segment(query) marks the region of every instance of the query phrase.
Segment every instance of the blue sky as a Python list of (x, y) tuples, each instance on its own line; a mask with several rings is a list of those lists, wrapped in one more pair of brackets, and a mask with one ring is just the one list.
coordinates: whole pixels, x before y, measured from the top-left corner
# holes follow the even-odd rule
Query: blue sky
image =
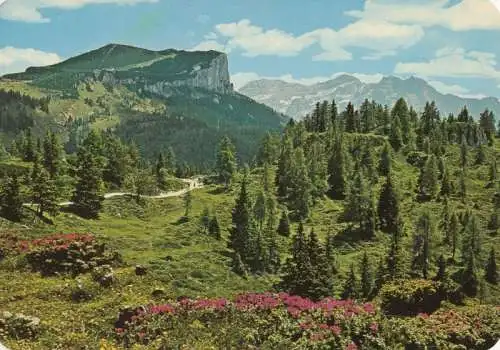
[(0, 0), (0, 61), (0, 74), (22, 70), (31, 65), (46, 65), (110, 43), (124, 43), (152, 49), (217, 49), (228, 53), (231, 76), (237, 87), (248, 81), (264, 77), (295, 81), (308, 84), (328, 79), (342, 72), (351, 73), (368, 82), (376, 82), (383, 75), (395, 75), (403, 77), (414, 75), (425, 78), (440, 91), (465, 96), (500, 96), (500, 0), (256, 0), (250, 1), (232, 0)]

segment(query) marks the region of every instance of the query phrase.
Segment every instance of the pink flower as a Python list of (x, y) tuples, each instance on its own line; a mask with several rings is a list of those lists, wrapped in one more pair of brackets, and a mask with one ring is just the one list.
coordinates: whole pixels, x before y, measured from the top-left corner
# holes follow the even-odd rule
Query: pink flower
[(356, 350), (358, 349), (357, 345), (353, 342), (351, 342), (346, 348), (346, 350)]
[(378, 324), (376, 322), (372, 322), (370, 326), (370, 329), (374, 334), (378, 332)]
[(341, 331), (341, 328), (338, 326), (334, 325), (330, 327), (330, 329), (336, 336), (340, 335)]

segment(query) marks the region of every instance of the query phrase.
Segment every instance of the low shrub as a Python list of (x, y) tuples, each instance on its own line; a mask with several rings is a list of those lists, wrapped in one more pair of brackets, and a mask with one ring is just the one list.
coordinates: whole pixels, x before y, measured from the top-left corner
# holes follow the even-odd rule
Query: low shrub
[(104, 243), (99, 243), (92, 234), (84, 234), (72, 233), (70, 234), (58, 234), (30, 241), (22, 241), (18, 243), (18, 247), (21, 252), (25, 254), (26, 259), (32, 270), (40, 272), (43, 276), (47, 276), (65, 273), (69, 273), (75, 275), (90, 271), (98, 266), (107, 265), (113, 265), (122, 261), (120, 255), (107, 249)]
[(7, 336), (16, 339), (32, 339), (36, 338), (40, 331), (40, 319), (35, 317), (23, 315), (24, 314), (15, 314), (8, 312), (0, 313), (0, 336)]
[(400, 279), (384, 284), (380, 292), (381, 300), (381, 308), (386, 314), (395, 315), (406, 315), (404, 316), (416, 315), (419, 313), (431, 313), (439, 308), (443, 297), (439, 282), (421, 279), (405, 280), (407, 279)]

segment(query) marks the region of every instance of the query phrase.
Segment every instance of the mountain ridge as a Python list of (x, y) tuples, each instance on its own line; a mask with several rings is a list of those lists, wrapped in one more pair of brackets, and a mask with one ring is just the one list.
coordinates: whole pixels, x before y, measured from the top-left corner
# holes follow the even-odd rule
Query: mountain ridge
[(394, 76), (385, 76), (377, 83), (366, 83), (351, 74), (342, 74), (332, 79), (309, 85), (293, 82), (289, 83), (281, 80), (260, 79), (247, 83), (237, 91), (265, 104), (279, 112), (300, 120), (313, 109), (316, 102), (335, 99), (340, 108), (344, 108), (349, 101), (359, 106), (365, 98), (392, 106), (401, 97), (405, 98), (408, 102), (419, 110), (423, 108), (426, 102), (434, 100), (441, 108), (441, 113), (445, 115), (452, 113), (456, 114), (463, 106), (467, 106), (471, 113), (476, 117), (487, 108), (493, 111), (496, 115), (500, 115), (500, 100), (494, 97), (486, 97), (478, 99), (461, 97), (451, 94), (441, 93), (425, 80), (414, 76), (404, 79)]

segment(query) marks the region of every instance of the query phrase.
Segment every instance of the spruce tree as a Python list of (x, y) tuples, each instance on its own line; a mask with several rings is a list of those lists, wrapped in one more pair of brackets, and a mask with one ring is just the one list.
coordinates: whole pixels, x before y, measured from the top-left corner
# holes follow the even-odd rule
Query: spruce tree
[(253, 214), (255, 219), (258, 224), (260, 232), (261, 230), (262, 232), (264, 222), (266, 218), (266, 214), (267, 210), (266, 205), (266, 197), (263, 190), (260, 190), (257, 196), (253, 209)]
[(335, 199), (344, 199), (347, 191), (348, 155), (347, 155), (341, 138), (340, 137), (336, 139), (332, 149), (330, 152), (330, 156), (328, 164), (328, 172), (329, 176), (328, 181), (330, 189), (329, 192), (331, 197)]
[(360, 285), (361, 297), (364, 299), (368, 299), (372, 295), (373, 283), (373, 277), (369, 259), (366, 250), (363, 255), (362, 259), (360, 263), (360, 274), (361, 272), (360, 281)]
[(437, 264), (438, 269), (437, 273), (434, 279), (438, 281), (444, 281), (446, 277), (446, 260), (442, 254), (438, 257)]
[(370, 184), (374, 185), (377, 184), (378, 180), (378, 176), (374, 156), (369, 147), (365, 146), (362, 153), (361, 158), (361, 163), (367, 179), (369, 180)]
[(435, 155), (431, 155), (427, 160), (421, 171), (419, 179), (419, 193), (421, 198), (429, 200), (435, 198), (437, 194), (439, 189), (438, 174), (438, 167)]
[(328, 188), (327, 175), (327, 163), (325, 160), (325, 152), (324, 147), (322, 143), (318, 138), (314, 138), (309, 147), (307, 154), (308, 172), (311, 184), (311, 196), (314, 203), (318, 199), (322, 199)]
[(243, 262), (246, 264), (250, 261), (251, 255), (251, 243), (253, 239), (252, 235), (251, 210), (252, 207), (247, 189), (248, 181), (248, 174), (245, 172), (241, 185), (239, 194), (236, 200), (235, 206), (232, 212), (232, 225), (230, 231), (228, 247), (235, 252), (235, 259), (238, 252)]
[(476, 271), (476, 259), (473, 253), (468, 253), (465, 259), (465, 266), (462, 272), (461, 284), (464, 294), (470, 297), (473, 297), (477, 295), (479, 282)]
[(59, 139), (55, 133), (49, 132), (45, 137), (43, 144), (43, 161), (45, 169), (48, 171), (51, 178), (54, 179), (61, 173), (62, 159), (62, 147), (60, 143)]
[(278, 189), (278, 196), (282, 198), (286, 197), (288, 193), (288, 189), (291, 183), (291, 171), (293, 159), (293, 144), (291, 138), (287, 133), (283, 137), (281, 147), (278, 163), (278, 169), (276, 175), (276, 182)]
[(331, 125), (336, 125), (338, 122), (338, 111), (337, 106), (335, 100), (332, 100), (332, 102), (330, 106), (330, 115)]
[(489, 257), (487, 263), (485, 267), (485, 276), (486, 281), (492, 284), (497, 284), (499, 280), (499, 276), (498, 274), (496, 261), (495, 250), (492, 246), (490, 252)]
[(392, 118), (391, 127), (389, 137), (389, 141), (395, 152), (399, 151), (403, 145), (403, 138), (401, 128), (401, 123), (398, 116), (397, 115)]
[(473, 255), (476, 259), (478, 257), (481, 251), (481, 231), (477, 217), (470, 210), (466, 212), (464, 223), (464, 231), (462, 239), (462, 256), (464, 263), (467, 261), (469, 255)]
[(221, 240), (222, 236), (221, 237), (221, 232), (217, 217), (215, 214), (210, 220), (208, 229), (209, 235), (217, 239), (217, 240)]
[(279, 288), (293, 295), (297, 295), (305, 297), (309, 297), (310, 288), (311, 284), (311, 280), (314, 274), (312, 270), (307, 240), (305, 236), (303, 224), (300, 221), (297, 233), (294, 237), (291, 249), (291, 257), (287, 259), (287, 261), (284, 267), (284, 274), (280, 283)]
[(445, 166), (442, 177), (441, 182), (440, 196), (446, 197), (453, 193), (453, 186), (448, 167)]
[(357, 127), (356, 113), (353, 104), (349, 102), (344, 112), (343, 113), (343, 118), (345, 121), (345, 131), (348, 132), (352, 133), (357, 132), (359, 131)]
[(18, 180), (16, 176), (11, 176), (3, 185), (2, 191), (0, 194), (0, 208), (1, 216), (10, 220), (17, 222), (21, 220), (22, 214), (22, 200), (20, 194), (20, 186)]
[(487, 108), (485, 111), (480, 114), (479, 124), (484, 131), (490, 145), (492, 144), (496, 133), (495, 118), (494, 114), (490, 111)]
[(311, 299), (315, 300), (319, 300), (331, 295), (333, 286), (332, 279), (331, 268), (328, 262), (325, 248), (319, 241), (317, 236), (313, 230), (311, 230), (308, 243), (308, 252), (311, 265), (311, 270), (312, 274), (308, 294)]
[(282, 213), (277, 230), (278, 234), (284, 237), (289, 237), (290, 235), (290, 224), (288, 216), (286, 209), (285, 209), (281, 211), (283, 212)]
[(45, 169), (40, 167), (40, 158), (37, 154), (35, 158), (31, 174), (31, 182), (32, 202), (38, 205), (37, 215), (41, 217), (46, 212), (53, 216), (58, 213), (57, 194), (56, 187), (53, 179), (51, 179), (49, 173)]
[(372, 292), (372, 296), (374, 296), (379, 292), (383, 285), (385, 281), (385, 275), (386, 275), (385, 271), (385, 267), (384, 260), (380, 258), (375, 275), (374, 282), (374, 286)]
[(485, 146), (481, 145), (479, 145), (477, 149), (476, 154), (475, 164), (477, 165), (481, 165), (485, 163), (487, 159), (486, 150), (485, 151)]
[(399, 199), (396, 188), (394, 186), (391, 173), (387, 177), (386, 182), (381, 189), (378, 206), (378, 214), (380, 226), (382, 231), (389, 233), (396, 232), (399, 219), (400, 211)]
[(236, 151), (234, 146), (228, 136), (224, 136), (219, 143), (217, 151), (216, 160), (216, 168), (218, 176), (220, 182), (224, 184), (225, 188), (228, 189), (231, 183), (232, 178), (236, 171), (237, 166), (236, 163)]
[(305, 158), (302, 148), (299, 147), (295, 149), (291, 172), (291, 180), (287, 199), (289, 206), (294, 212), (295, 216), (300, 219), (304, 219), (308, 217), (310, 209), (311, 195), (311, 187), (312, 187), (309, 176)]
[(380, 175), (385, 176), (387, 176), (391, 170), (392, 160), (391, 152), (389, 147), (390, 147), (388, 143), (385, 143), (382, 151), (381, 154), (378, 168)]
[(102, 164), (92, 151), (92, 145), (85, 145), (79, 148), (77, 156), (77, 168), (76, 173), (77, 177), (77, 181), (72, 200), (75, 211), (81, 216), (89, 218), (97, 218), (101, 209), (103, 198), (101, 194), (102, 182)]
[(398, 219), (397, 230), (393, 232), (391, 239), (391, 243), (389, 251), (386, 258), (386, 267), (382, 270), (384, 270), (384, 276), (386, 275), (388, 279), (392, 279), (401, 278), (404, 273), (403, 258), (401, 242), (402, 240), (404, 225), (401, 219)]
[(432, 217), (428, 211), (424, 211), (419, 218), (417, 224), (414, 239), (413, 253), (412, 270), (414, 272), (421, 271), (423, 278), (427, 279), (430, 267), (431, 251), (431, 240), (433, 236), (434, 228)]
[(410, 115), (407, 104), (404, 98), (399, 98), (396, 102), (392, 110), (391, 111), (391, 115), (393, 119), (397, 117), (400, 123), (400, 127), (402, 138), (402, 142), (406, 144), (408, 143), (410, 130), (411, 126)]
[(342, 293), (341, 295), (342, 299), (356, 299), (358, 296), (358, 283), (355, 272), (353, 263), (352, 265), (351, 263), (349, 274), (344, 284)]

